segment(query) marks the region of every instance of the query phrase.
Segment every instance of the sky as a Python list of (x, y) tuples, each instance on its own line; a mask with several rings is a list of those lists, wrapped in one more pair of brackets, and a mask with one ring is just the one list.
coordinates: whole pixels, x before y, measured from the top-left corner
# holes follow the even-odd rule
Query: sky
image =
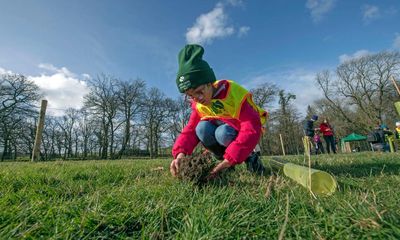
[(0, 73), (17, 73), (26, 75), (39, 86), (48, 100), (50, 109), (80, 108), (83, 103), (83, 96), (89, 92), (86, 80), (103, 73), (128, 81), (140, 78), (145, 81), (148, 87), (157, 87), (168, 96), (174, 98), (179, 96), (175, 81), (178, 66), (177, 54), (186, 43), (198, 43), (205, 47), (204, 59), (211, 65), (218, 79), (231, 79), (250, 89), (266, 82), (274, 83), (281, 88), (296, 95), (295, 105), (301, 113), (315, 100), (322, 96), (315, 84), (315, 74), (323, 70), (333, 70), (344, 61), (382, 51), (400, 50), (400, 0), (262, 0), (167, 0), (114, 0), (37, 0), (33, 1), (19, 0), (0, 0)]

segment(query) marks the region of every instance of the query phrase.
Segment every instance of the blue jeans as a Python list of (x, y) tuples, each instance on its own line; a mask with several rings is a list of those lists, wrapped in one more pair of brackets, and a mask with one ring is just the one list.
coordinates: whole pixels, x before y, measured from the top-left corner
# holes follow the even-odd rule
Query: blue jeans
[(215, 124), (209, 121), (200, 121), (196, 127), (196, 134), (197, 136), (204, 146), (207, 149), (215, 155), (218, 159), (222, 160), (225, 152), (226, 147), (236, 138), (238, 133), (235, 129), (228, 125), (222, 122), (218, 121), (217, 120)]

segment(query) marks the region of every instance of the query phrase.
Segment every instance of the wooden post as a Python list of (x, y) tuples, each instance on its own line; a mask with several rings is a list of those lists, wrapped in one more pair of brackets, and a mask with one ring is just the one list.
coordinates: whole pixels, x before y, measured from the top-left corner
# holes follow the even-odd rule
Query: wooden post
[(396, 82), (394, 77), (392, 76), (390, 77), (396, 89), (398, 94), (400, 95), (400, 90)]
[(285, 152), (284, 147), (282, 136), (283, 135), (279, 134), (280, 138), (281, 145), (283, 154), (283, 156), (285, 156)]
[(375, 152), (374, 148), (372, 143), (370, 143), (370, 145), (372, 152)]
[(47, 100), (42, 100), (41, 103), (41, 107), (39, 116), (39, 120), (36, 133), (34, 145), (32, 154), (32, 158), (31, 161), (35, 161), (39, 157), (41, 141), (42, 137), (42, 133), (44, 126), (44, 121), (47, 104)]
[(304, 155), (308, 157), (309, 155), (310, 157), (311, 146), (310, 146), (311, 144), (308, 136), (304, 136), (303, 139), (304, 151)]
[(345, 142), (345, 152), (348, 153), (352, 153), (352, 151), (351, 147), (350, 142)]

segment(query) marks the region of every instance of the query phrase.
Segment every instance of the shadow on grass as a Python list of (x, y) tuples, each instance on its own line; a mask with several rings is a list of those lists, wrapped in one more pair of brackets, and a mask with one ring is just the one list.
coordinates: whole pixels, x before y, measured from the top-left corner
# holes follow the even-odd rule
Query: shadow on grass
[(363, 177), (382, 175), (400, 175), (400, 160), (399, 163), (381, 163), (383, 162), (377, 163), (362, 163), (348, 164), (333, 166), (328, 166), (318, 165), (312, 166), (317, 169), (328, 172), (336, 176), (342, 176), (358, 178)]
[(345, 177), (348, 179), (342, 180), (337, 179), (338, 184), (338, 188), (342, 191), (349, 190), (366, 190), (365, 186), (361, 186), (357, 181), (354, 181), (350, 178), (372, 177), (382, 175), (400, 175), (400, 164), (394, 163), (362, 163), (346, 164), (334, 166), (324, 166), (316, 165), (312, 167), (329, 173), (336, 177)]

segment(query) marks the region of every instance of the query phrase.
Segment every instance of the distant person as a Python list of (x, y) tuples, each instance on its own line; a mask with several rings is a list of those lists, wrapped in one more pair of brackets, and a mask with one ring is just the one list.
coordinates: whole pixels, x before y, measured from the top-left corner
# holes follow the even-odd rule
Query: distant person
[(388, 126), (385, 124), (380, 124), (379, 127), (383, 130), (387, 130), (385, 131), (389, 130)]
[(195, 44), (188, 44), (179, 52), (178, 59), (179, 67), (176, 82), (179, 91), (190, 98), (192, 110), (188, 123), (184, 128), (173, 145), (172, 152), (174, 159), (170, 165), (171, 174), (176, 177), (179, 172), (179, 166), (184, 156), (191, 155), (195, 147), (201, 142), (206, 149), (212, 153), (220, 161), (215, 168), (211, 170), (209, 177), (212, 178), (218, 175), (220, 172), (233, 166), (245, 162), (249, 171), (261, 175), (265, 172), (265, 168), (262, 163), (260, 158), (254, 150), (260, 138), (262, 131), (262, 126), (266, 121), (267, 113), (256, 105), (253, 101), (251, 93), (235, 82), (230, 80), (217, 80), (212, 69), (209, 65), (203, 58), (204, 50), (202, 46)]
[[(313, 144), (314, 130), (315, 132), (314, 126), (314, 122), (318, 120), (318, 116), (316, 115), (312, 115), (310, 119), (305, 122), (304, 127), (304, 131), (305, 137), (307, 141), (306, 141), (308, 145), (313, 145), (312, 142)], [(310, 149), (309, 154), (311, 154), (312, 148), (311, 150), (311, 146)], [(306, 147), (305, 145), (304, 147)]]
[(383, 129), (384, 134), (385, 146), (385, 150), (388, 151), (395, 151), (394, 140), (395, 136), (393, 132), (390, 130), (386, 124), (382, 124), (381, 127), (382, 131)]
[(377, 125), (372, 131), (367, 134), (367, 140), (371, 145), (373, 150), (381, 152), (380, 151), (384, 152), (387, 151), (387, 148), (385, 140), (385, 135), (384, 131), (381, 127), (381, 125)]
[(395, 135), (396, 139), (398, 139), (399, 141), (400, 137), (400, 122), (396, 122)]
[(318, 120), (318, 116), (316, 115), (312, 115), (312, 117), (308, 120), (306, 122), (304, 126), (304, 131), (305, 135), (311, 139), (313, 138), (315, 129), (314, 128), (314, 122)]
[(334, 135), (333, 129), (331, 125), (329, 123), (327, 118), (324, 118), (323, 122), (320, 124), (319, 128), (323, 135), (326, 145), (326, 149), (327, 153), (330, 153), (331, 149), (333, 153), (336, 153), (336, 149)]
[(320, 153), (324, 153), (324, 150), (319, 130), (315, 130), (315, 132), (313, 138), (315, 149), (315, 154), (318, 155)]

